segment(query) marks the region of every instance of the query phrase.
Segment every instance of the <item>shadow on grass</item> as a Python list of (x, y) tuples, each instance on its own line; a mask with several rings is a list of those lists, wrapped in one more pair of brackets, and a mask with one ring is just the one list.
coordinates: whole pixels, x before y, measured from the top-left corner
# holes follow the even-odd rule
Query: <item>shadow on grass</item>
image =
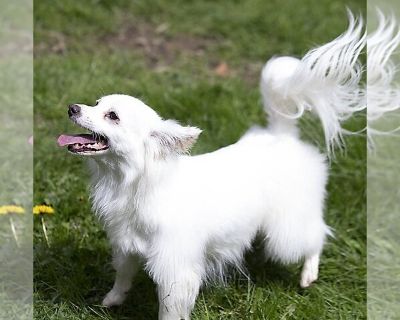
[(133, 287), (123, 305), (118, 307), (108, 309), (101, 306), (101, 302), (106, 293), (111, 289), (115, 273), (111, 265), (111, 258), (110, 251), (105, 242), (97, 238), (87, 246), (80, 244), (80, 239), (75, 239), (71, 237), (60, 239), (53, 239), (48, 249), (45, 241), (41, 241), (35, 244), (35, 300), (41, 300), (47, 304), (71, 306), (77, 314), (83, 314), (85, 309), (91, 314), (95, 314), (101, 318), (124, 319), (131, 319), (134, 314), (136, 319), (151, 319), (156, 318), (158, 309), (155, 289), (151, 280), (146, 276), (144, 272), (140, 272), (135, 279)]
[(274, 262), (265, 257), (263, 242), (258, 239), (253, 243), (252, 250), (246, 253), (245, 258), (245, 265), (251, 280), (254, 285), (262, 287), (266, 287), (270, 284), (284, 288), (290, 288), (297, 287), (300, 275), (299, 272), (299, 265), (294, 265), (286, 266), (276, 262)]
[[(158, 305), (155, 285), (143, 270), (136, 276), (132, 289), (123, 305), (109, 309), (102, 307), (100, 304), (105, 294), (111, 289), (115, 273), (111, 265), (110, 251), (105, 239), (98, 236), (91, 242), (81, 243), (79, 239), (68, 236), (52, 240), (49, 249), (44, 241), (40, 240), (35, 246), (36, 257), (35, 261), (35, 299), (53, 305), (63, 305), (80, 315), (85, 312), (103, 319), (131, 319), (133, 315), (137, 320), (157, 318)], [(270, 262), (265, 262), (261, 245), (256, 245), (253, 251), (246, 254), (246, 263), (247, 273), (250, 277), (252, 285), (265, 288), (278, 286), (287, 289), (292, 289), (297, 286), (299, 274), (298, 267), (286, 267)], [(228, 274), (227, 286), (243, 287), (245, 293), (248, 280), (237, 271), (231, 270)], [(214, 286), (203, 288), (203, 294), (212, 294)], [(229, 303), (225, 306), (222, 300), (220, 307), (229, 309)], [(223, 292), (224, 287), (219, 285), (217, 291)]]

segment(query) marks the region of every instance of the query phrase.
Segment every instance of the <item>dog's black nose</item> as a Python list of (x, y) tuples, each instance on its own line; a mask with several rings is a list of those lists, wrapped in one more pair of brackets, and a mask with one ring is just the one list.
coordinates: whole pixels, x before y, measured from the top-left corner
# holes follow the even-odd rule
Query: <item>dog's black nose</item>
[(69, 105), (68, 113), (69, 117), (71, 117), (80, 113), (81, 109), (81, 107), (80, 106), (75, 104), (70, 104), (72, 105)]

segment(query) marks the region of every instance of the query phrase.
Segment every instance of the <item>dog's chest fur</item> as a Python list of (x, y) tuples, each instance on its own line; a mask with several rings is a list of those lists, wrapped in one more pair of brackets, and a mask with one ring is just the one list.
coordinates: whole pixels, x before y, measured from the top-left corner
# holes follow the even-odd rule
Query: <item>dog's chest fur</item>
[(150, 245), (151, 234), (153, 233), (155, 228), (154, 223), (150, 221), (150, 217), (146, 218), (146, 215), (140, 214), (141, 208), (144, 204), (137, 201), (138, 194), (142, 188), (138, 183), (133, 183), (126, 178), (120, 179), (107, 170), (101, 175), (94, 174), (92, 177), (91, 194), (92, 204), (95, 214), (103, 224), (108, 237), (114, 249), (127, 253), (135, 253), (145, 257)]

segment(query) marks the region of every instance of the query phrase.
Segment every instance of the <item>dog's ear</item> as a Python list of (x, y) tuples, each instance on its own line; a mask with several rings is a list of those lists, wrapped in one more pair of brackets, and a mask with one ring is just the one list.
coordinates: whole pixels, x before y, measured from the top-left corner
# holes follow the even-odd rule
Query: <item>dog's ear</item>
[(150, 136), (154, 144), (155, 142), (155, 153), (162, 157), (164, 157), (169, 154), (183, 154), (188, 153), (202, 131), (199, 128), (187, 126), (182, 126), (174, 120), (164, 120), (161, 124), (157, 129), (151, 131)]

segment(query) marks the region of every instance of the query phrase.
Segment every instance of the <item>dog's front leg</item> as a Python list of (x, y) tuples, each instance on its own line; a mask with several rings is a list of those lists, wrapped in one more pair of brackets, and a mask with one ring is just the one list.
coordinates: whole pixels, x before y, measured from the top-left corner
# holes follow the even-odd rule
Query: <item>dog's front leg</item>
[(166, 281), (158, 285), (159, 311), (159, 320), (190, 320), (190, 315), (195, 303), (196, 298), (198, 294), (201, 283), (200, 278), (192, 270), (185, 270), (179, 267), (175, 268), (176, 273), (173, 280)]
[(113, 258), (113, 265), (116, 271), (116, 275), (115, 280), (113, 287), (107, 294), (103, 300), (102, 305), (109, 307), (119, 305), (121, 305), (125, 299), (127, 294), (132, 285), (132, 280), (135, 275), (139, 269), (140, 265), (140, 258), (136, 255), (128, 255), (116, 252)]

